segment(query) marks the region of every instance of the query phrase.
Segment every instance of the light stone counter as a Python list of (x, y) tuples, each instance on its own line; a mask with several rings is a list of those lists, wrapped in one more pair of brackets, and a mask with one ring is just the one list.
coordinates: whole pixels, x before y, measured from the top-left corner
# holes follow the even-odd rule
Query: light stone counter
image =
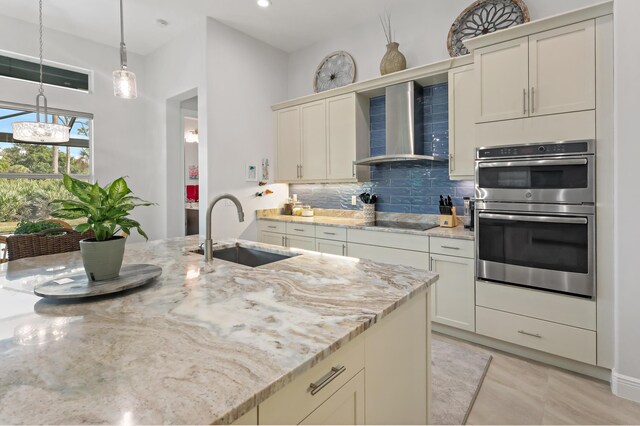
[(82, 270), (79, 253), (25, 259), (0, 265), (0, 423), (57, 424), (101, 423), (140, 424), (180, 423), (185, 424), (230, 423), (410, 299), (422, 293), (438, 279), (436, 274), (401, 266), (379, 265), (372, 262), (245, 242), (241, 245), (264, 247), (274, 251), (301, 255), (254, 269), (218, 260), (206, 264), (202, 256), (188, 252), (198, 246), (198, 236), (127, 245), (124, 263), (149, 263), (161, 266), (165, 273), (154, 283), (119, 297), (97, 299), (77, 304), (54, 303), (36, 297), (32, 292), (36, 284)]
[(306, 223), (318, 225), (370, 230), (382, 232), (388, 232), (449, 238), (469, 240), (474, 240), (474, 232), (466, 229), (462, 225), (452, 228), (436, 227), (425, 231), (408, 229), (392, 228), (373, 226), (372, 222), (367, 222), (363, 219), (346, 217), (324, 216), (304, 217), (287, 215), (273, 214), (271, 215), (259, 215), (257, 220), (263, 220), (283, 222)]

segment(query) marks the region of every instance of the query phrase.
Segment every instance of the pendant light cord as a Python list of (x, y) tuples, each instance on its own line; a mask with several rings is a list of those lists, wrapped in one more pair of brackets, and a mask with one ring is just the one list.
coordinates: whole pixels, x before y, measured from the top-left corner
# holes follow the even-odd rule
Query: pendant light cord
[(43, 0), (39, 0), (39, 64), (40, 84), (39, 93), (44, 95), (43, 78)]
[(120, 0), (120, 14), (121, 34), (120, 53), (121, 65), (121, 69), (125, 70), (127, 67), (127, 58), (126, 47), (124, 39), (124, 29), (123, 6), (123, 0)]

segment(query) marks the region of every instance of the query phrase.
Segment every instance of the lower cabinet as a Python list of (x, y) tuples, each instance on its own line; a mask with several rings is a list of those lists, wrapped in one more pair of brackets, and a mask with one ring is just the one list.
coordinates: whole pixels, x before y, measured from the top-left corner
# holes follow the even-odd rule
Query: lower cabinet
[(285, 238), (286, 247), (302, 249), (307, 250), (314, 251), (316, 246), (315, 238), (307, 237), (302, 237), (288, 234)]
[(348, 243), (347, 250), (349, 256), (358, 258), (371, 260), (377, 262), (409, 266), (421, 269), (428, 269), (429, 254), (425, 252), (420, 252), (408, 250), (353, 243)]
[(430, 270), (439, 274), (439, 279), (432, 289), (432, 303), (431, 307), (432, 321), (473, 332), (475, 332), (475, 291), (474, 268), (474, 259), (434, 254), (430, 255)]
[(266, 244), (276, 245), (281, 246), (285, 246), (285, 235), (283, 234), (276, 233), (264, 231), (259, 231), (259, 242)]
[(365, 409), (364, 407), (365, 393), (364, 370), (360, 372), (335, 393), (299, 424), (312, 425), (362, 425), (365, 421)]
[(315, 251), (322, 253), (344, 256), (348, 255), (347, 254), (347, 247), (346, 242), (320, 239), (316, 239)]

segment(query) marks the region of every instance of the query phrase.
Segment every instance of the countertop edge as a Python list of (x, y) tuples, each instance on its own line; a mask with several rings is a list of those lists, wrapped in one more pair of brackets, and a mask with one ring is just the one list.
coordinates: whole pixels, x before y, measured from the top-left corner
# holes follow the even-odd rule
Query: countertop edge
[(213, 420), (210, 424), (230, 424), (261, 404), (300, 376), (368, 330), (387, 316), (408, 302), (421, 294), (425, 293), (438, 280), (438, 274), (434, 274), (423, 286), (415, 289), (389, 306), (380, 313), (375, 315), (371, 320), (361, 325), (339, 339), (322, 351), (298, 366), (289, 373), (259, 391), (251, 398), (223, 415), (217, 419)]

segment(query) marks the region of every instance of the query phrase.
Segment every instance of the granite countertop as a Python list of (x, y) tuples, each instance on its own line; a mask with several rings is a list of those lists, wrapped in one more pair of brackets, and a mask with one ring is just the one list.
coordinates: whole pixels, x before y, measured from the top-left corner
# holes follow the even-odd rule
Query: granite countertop
[(101, 423), (153, 424), (168, 423), (195, 424), (232, 422), (414, 296), (420, 294), (438, 279), (436, 274), (402, 266), (380, 265), (373, 262), (240, 241), (217, 244), (221, 248), (238, 244), (299, 256), (253, 269), (216, 259), (209, 263), (189, 250), (198, 247), (198, 236), (126, 245), (125, 263), (155, 263), (165, 270), (156, 282), (118, 297), (104, 297), (73, 304), (47, 301), (32, 294), (34, 285), (82, 270), (79, 252), (14, 261), (0, 266), (0, 423), (57, 424)]
[(376, 231), (383, 232), (388, 232), (449, 238), (469, 240), (474, 240), (474, 232), (464, 228), (462, 224), (454, 228), (437, 227), (425, 231), (418, 230), (373, 226), (372, 222), (368, 222), (363, 219), (343, 217), (325, 216), (304, 217), (287, 215), (270, 215), (258, 217), (258, 220), (265, 220), (283, 222), (308, 223), (317, 225), (341, 227)]

